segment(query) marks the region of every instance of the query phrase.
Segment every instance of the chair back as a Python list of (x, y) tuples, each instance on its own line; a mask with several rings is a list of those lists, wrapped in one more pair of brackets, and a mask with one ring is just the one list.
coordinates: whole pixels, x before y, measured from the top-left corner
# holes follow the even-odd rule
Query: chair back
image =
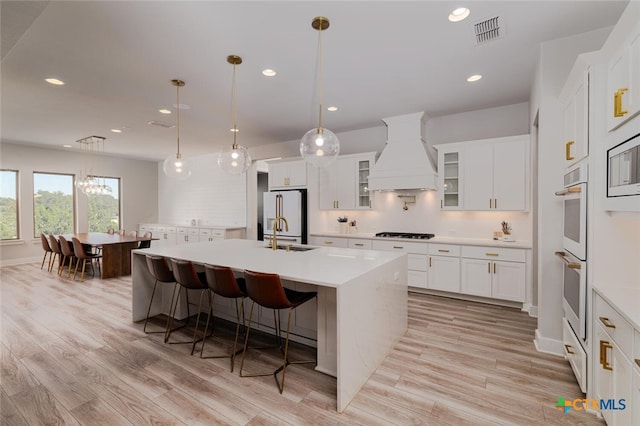
[[(148, 241), (141, 241), (138, 248), (141, 249), (150, 248), (151, 246), (151, 240), (146, 240)], [(143, 236), (143, 238), (152, 238), (152, 233), (151, 231), (147, 231)]]
[(137, 237), (137, 231), (133, 230), (135, 231), (131, 231), (125, 235), (132, 237)]
[(245, 275), (247, 293), (250, 298), (257, 303), (262, 306), (273, 309), (280, 309), (289, 308), (294, 306), (288, 299), (285, 292), (278, 274), (257, 272), (246, 270)]
[(49, 237), (49, 242), (51, 249), (54, 253), (63, 254), (61, 251), (61, 248), (58, 242), (54, 236), (55, 235), (50, 234)]
[(61, 251), (64, 256), (68, 256), (75, 257), (74, 250), (69, 244), (69, 243), (63, 236), (59, 236), (59, 243)]
[(191, 261), (171, 259), (171, 263), (174, 276), (177, 283), (188, 289), (201, 289), (199, 290), (207, 289), (207, 285), (201, 281)]
[(47, 252), (53, 252), (48, 241), (47, 242), (47, 237), (43, 234), (45, 233), (41, 233), (40, 237), (43, 250)]
[(237, 298), (246, 296), (245, 278), (240, 278), (236, 279), (231, 268), (224, 266), (204, 264), (207, 283), (210, 289), (215, 293), (228, 298)]
[(165, 257), (161, 256), (150, 255), (146, 255), (146, 261), (148, 269), (151, 274), (157, 281), (164, 282), (175, 282), (176, 280), (173, 273), (170, 268), (168, 263)]
[(115, 234), (115, 232), (114, 228), (109, 228), (107, 232), (107, 233), (111, 235)]
[(124, 229), (120, 229), (118, 232), (119, 237), (120, 236), (124, 236), (126, 232)]
[(79, 259), (87, 259), (88, 257), (82, 244), (77, 238), (73, 237), (72, 238), (73, 251), (75, 252), (75, 256)]

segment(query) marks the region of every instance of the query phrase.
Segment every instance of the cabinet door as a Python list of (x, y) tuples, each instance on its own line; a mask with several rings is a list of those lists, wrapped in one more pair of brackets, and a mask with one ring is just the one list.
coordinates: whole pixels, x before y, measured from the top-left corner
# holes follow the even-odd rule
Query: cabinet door
[(492, 297), (492, 285), (491, 281), (492, 275), (491, 262), (483, 260), (462, 258), (461, 277), (461, 293), (488, 297)]
[(307, 183), (307, 164), (303, 159), (298, 161), (292, 161), (287, 163), (289, 167), (289, 172), (288, 174), (289, 182), (287, 186), (302, 187), (306, 187)]
[(451, 292), (456, 293), (460, 293), (460, 259), (455, 257), (435, 256), (429, 256), (428, 267), (428, 288), (431, 289)]
[(486, 144), (481, 144), (477, 145), (469, 144), (464, 150), (464, 160), (463, 164), (464, 174), (463, 182), (464, 190), (464, 199), (463, 204), (465, 210), (489, 210), (493, 208), (493, 154), (492, 145)]
[(503, 262), (496, 261), (491, 264), (492, 274), (492, 297), (500, 299), (520, 302), (524, 302), (525, 297), (525, 263)]
[(367, 209), (371, 208), (371, 195), (368, 188), (368, 177), (375, 159), (372, 155), (370, 160), (357, 160), (357, 186), (356, 190), (357, 196), (356, 208)]
[(334, 163), (326, 167), (319, 168), (318, 189), (319, 187), (319, 208), (328, 210), (332, 209), (349, 210), (355, 208), (356, 191), (355, 172), (356, 165), (354, 159), (344, 159), (338, 158)]
[[(632, 400), (632, 364), (615, 344), (611, 353), (612, 358), (613, 378), (613, 393), (612, 397), (615, 402), (615, 410), (613, 410), (614, 425), (631, 425), (632, 413), (633, 406), (631, 406)], [(625, 409), (622, 409), (622, 401), (624, 399)]]
[(269, 189), (271, 190), (274, 188), (286, 188), (287, 184), (288, 174), (289, 167), (287, 163), (269, 163), (268, 167), (268, 171)]
[(610, 131), (618, 127), (636, 114), (640, 109), (640, 68), (640, 25), (638, 25), (629, 40), (622, 46), (618, 52), (609, 63), (607, 79), (607, 126)]
[(448, 151), (439, 151), (438, 159), (439, 163), (439, 176), (440, 204), (441, 209), (448, 210), (459, 210), (462, 206), (461, 164), (462, 157), (462, 153), (458, 151), (446, 152)]
[[(612, 342), (607, 334), (599, 324), (595, 324), (594, 354), (594, 360), (596, 353), (599, 357), (599, 363), (594, 368), (594, 389), (595, 399), (602, 400), (607, 400), (612, 398), (613, 390), (613, 379), (612, 370), (610, 370)], [(612, 424), (612, 410), (603, 410), (602, 414), (607, 424)], [(606, 360), (606, 364), (602, 363)]]
[(516, 210), (526, 210), (526, 172), (527, 168), (526, 159), (526, 145), (523, 140), (503, 142), (494, 144), (493, 151), (493, 209), (501, 211)]
[(565, 166), (568, 167), (579, 161), (588, 155), (588, 108), (589, 86), (589, 73), (586, 71), (580, 75), (578, 81), (571, 81), (567, 84), (574, 84), (568, 95), (569, 97), (565, 109), (565, 147), (564, 152)]

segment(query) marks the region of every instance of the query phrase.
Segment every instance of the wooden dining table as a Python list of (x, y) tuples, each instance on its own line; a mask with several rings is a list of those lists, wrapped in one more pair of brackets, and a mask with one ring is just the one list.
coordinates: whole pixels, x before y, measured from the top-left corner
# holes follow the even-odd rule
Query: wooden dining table
[(89, 246), (93, 248), (100, 247), (102, 252), (101, 279), (110, 278), (127, 275), (131, 275), (131, 251), (138, 248), (140, 242), (145, 241), (159, 240), (154, 238), (139, 236), (135, 237), (133, 236), (94, 232), (87, 233), (63, 234), (70, 244), (73, 237), (77, 238), (84, 246)]

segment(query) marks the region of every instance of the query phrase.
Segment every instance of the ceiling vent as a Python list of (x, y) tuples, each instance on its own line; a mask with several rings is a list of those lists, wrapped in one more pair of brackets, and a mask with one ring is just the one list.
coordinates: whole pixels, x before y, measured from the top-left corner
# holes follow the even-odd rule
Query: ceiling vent
[(504, 33), (504, 28), (501, 16), (494, 16), (475, 23), (474, 28), (475, 37), (477, 46), (497, 39), (503, 37)]
[(175, 127), (175, 124), (166, 123), (157, 121), (149, 121), (148, 124), (151, 125), (157, 126), (169, 129)]

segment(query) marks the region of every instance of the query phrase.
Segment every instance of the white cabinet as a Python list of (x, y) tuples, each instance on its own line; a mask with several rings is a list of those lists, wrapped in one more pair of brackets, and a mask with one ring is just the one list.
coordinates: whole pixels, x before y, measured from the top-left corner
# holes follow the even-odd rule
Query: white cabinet
[(526, 255), (524, 250), (474, 246), (463, 246), (461, 254), (461, 293), (519, 302), (524, 302), (525, 298), (526, 278)]
[(428, 268), (428, 289), (438, 290), (456, 293), (460, 293), (460, 246), (436, 244), (429, 245)]
[(584, 158), (588, 155), (589, 135), (588, 129), (589, 123), (588, 117), (589, 113), (589, 75), (588, 66), (581, 57), (576, 62), (561, 93), (560, 97), (564, 104), (564, 141), (565, 147), (564, 152), (565, 166), (569, 167)]
[(151, 231), (153, 238), (159, 239), (152, 241), (152, 245), (165, 246), (198, 242), (219, 240), (232, 238), (245, 239), (245, 228), (209, 228), (181, 227), (159, 224), (144, 224), (139, 226), (139, 232), (145, 231)]
[(461, 175), (461, 161), (462, 153), (460, 149), (447, 150), (446, 145), (438, 148), (438, 176), (440, 192), (440, 199), (441, 209), (450, 210), (458, 210), (462, 208), (462, 194)]
[(563, 330), (563, 346), (565, 355), (571, 366), (582, 392), (587, 392), (587, 357), (586, 353), (575, 334), (572, 330), (566, 318), (562, 318)]
[(268, 174), (269, 190), (272, 191), (282, 189), (286, 189), (307, 188), (307, 163), (303, 160), (290, 160), (276, 160), (268, 162)]
[(613, 56), (609, 62), (608, 66), (607, 87), (607, 96), (606, 100), (607, 108), (607, 126), (610, 131), (615, 129), (634, 116), (640, 111), (640, 25), (638, 23), (627, 40)]
[(152, 238), (158, 238), (158, 241), (152, 241), (152, 244), (158, 246), (170, 246), (176, 244), (176, 227), (158, 225), (156, 229), (157, 231), (154, 235), (152, 232)]
[(348, 238), (334, 237), (314, 236), (310, 236), (307, 242), (311, 245), (323, 246), (343, 248), (348, 248)]
[(348, 246), (349, 248), (358, 249), (366, 249), (368, 250), (372, 249), (372, 240), (356, 238), (349, 238), (348, 241)]
[(399, 241), (385, 241), (375, 240), (371, 243), (374, 250), (394, 251), (399, 251), (406, 252), (408, 257), (408, 286), (420, 288), (428, 288), (427, 284), (428, 280), (427, 273), (427, 262), (428, 244)]
[(319, 209), (327, 210), (338, 209), (342, 210), (369, 209), (371, 205), (368, 188), (368, 177), (371, 165), (374, 163), (375, 153), (348, 155), (338, 157), (330, 166), (318, 168)]

